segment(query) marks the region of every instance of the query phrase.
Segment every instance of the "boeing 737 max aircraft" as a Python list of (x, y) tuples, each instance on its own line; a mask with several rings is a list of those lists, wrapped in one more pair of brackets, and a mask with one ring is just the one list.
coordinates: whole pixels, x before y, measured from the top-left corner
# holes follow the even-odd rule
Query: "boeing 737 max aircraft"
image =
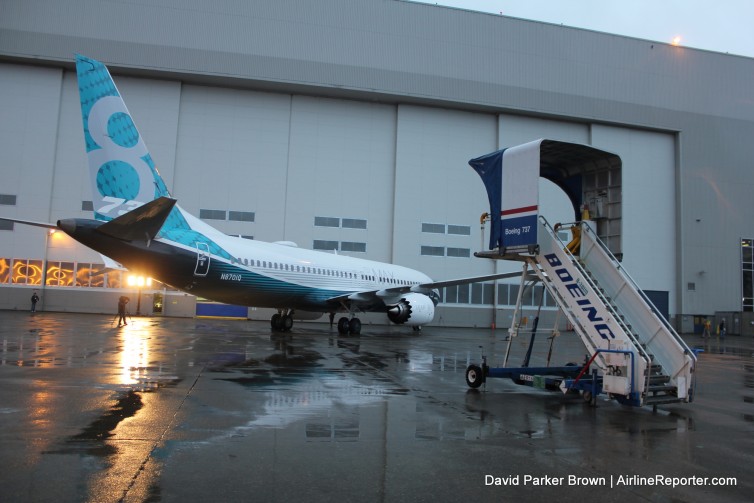
[(270, 319), (273, 330), (288, 331), (293, 326), (293, 311), (332, 312), (348, 313), (338, 321), (339, 333), (360, 333), (361, 324), (355, 313), (367, 311), (384, 312), (393, 323), (419, 327), (432, 321), (439, 296), (437, 288), (514, 276), (503, 274), (436, 282), (421, 272), (396, 265), (302, 249), (289, 245), (256, 241), (226, 235), (183, 210), (170, 195), (106, 67), (95, 60), (77, 54), (76, 64), (84, 133), (92, 187), (95, 219), (62, 219), (56, 225), (11, 219), (16, 222), (61, 229), (76, 240), (133, 271), (148, 275), (176, 288), (205, 298), (231, 304), (275, 308), (278, 312)]

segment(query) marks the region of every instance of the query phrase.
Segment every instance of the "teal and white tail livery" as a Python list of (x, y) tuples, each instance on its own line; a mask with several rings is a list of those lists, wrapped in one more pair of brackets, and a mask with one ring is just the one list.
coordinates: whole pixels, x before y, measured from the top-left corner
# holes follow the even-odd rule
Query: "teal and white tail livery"
[(95, 217), (99, 220), (108, 221), (159, 197), (171, 197), (165, 185), (145, 144), (138, 131), (130, 114), (107, 69), (101, 62), (76, 54), (76, 66), (80, 97), (85, 142), (89, 166)]

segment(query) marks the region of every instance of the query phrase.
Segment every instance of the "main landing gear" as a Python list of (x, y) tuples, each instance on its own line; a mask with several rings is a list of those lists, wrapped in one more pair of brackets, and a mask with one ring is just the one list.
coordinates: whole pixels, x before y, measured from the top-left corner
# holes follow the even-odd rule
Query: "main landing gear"
[(360, 334), (361, 328), (361, 323), (359, 319), (354, 317), (350, 319), (346, 317), (342, 317), (338, 320), (338, 324), (337, 326), (339, 334), (344, 335), (350, 334), (355, 335)]
[(290, 331), (293, 325), (293, 310), (279, 310), (279, 312), (275, 314), (271, 317), (271, 327), (273, 331), (280, 332), (286, 332)]
[[(275, 332), (289, 332), (293, 326), (293, 310), (282, 310), (282, 309), (272, 316), (270, 321), (272, 330)], [(362, 325), (360, 320), (356, 318), (341, 317), (338, 321), (337, 327), (340, 335), (356, 335), (360, 334)]]

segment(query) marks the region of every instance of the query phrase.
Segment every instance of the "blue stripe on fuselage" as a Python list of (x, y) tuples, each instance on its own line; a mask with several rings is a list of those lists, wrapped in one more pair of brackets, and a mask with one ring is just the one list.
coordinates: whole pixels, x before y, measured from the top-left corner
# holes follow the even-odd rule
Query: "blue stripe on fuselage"
[(204, 277), (195, 277), (192, 292), (210, 298), (221, 300), (228, 303), (261, 307), (283, 307), (317, 309), (325, 310), (332, 306), (327, 304), (326, 299), (349, 293), (349, 291), (320, 288), (299, 284), (273, 277), (212, 258), (208, 274)]

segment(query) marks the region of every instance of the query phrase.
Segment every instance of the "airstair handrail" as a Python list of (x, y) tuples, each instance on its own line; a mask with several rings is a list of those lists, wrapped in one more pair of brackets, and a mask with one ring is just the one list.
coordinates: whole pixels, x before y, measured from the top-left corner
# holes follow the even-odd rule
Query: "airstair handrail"
[[(620, 314), (611, 303), (607, 300), (599, 287), (591, 277), (583, 266), (567, 248), (567, 247), (560, 248), (569, 258), (574, 267), (576, 268), (592, 290), (601, 300), (604, 306), (611, 314), (613, 318), (630, 341), (637, 352), (649, 366), (652, 360), (649, 354), (625, 323)], [(550, 235), (551, 238), (561, 243), (554, 230), (543, 216), (539, 215), (540, 222)], [(646, 391), (649, 381), (649, 372), (644, 379), (644, 384), (643, 389)]]
[(674, 340), (684, 352), (692, 357), (695, 362), (697, 360), (696, 356), (663, 315), (662, 315), (654, 304), (642, 290), (633, 278), (597, 235), (593, 228), (584, 222), (581, 223), (582, 231), (590, 234), (594, 242), (599, 245), (616, 267), (616, 269), (624, 278), (637, 292), (645, 303), (650, 307), (652, 312), (655, 316), (666, 329)]

